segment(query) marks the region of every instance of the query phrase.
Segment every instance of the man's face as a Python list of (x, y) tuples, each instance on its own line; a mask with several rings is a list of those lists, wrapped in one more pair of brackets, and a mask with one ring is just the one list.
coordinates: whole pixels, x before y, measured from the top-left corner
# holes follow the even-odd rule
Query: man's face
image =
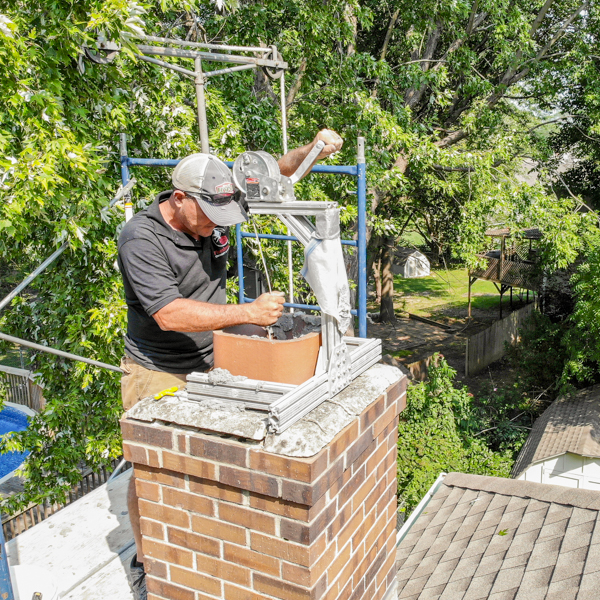
[(175, 217), (179, 222), (185, 232), (193, 236), (209, 237), (216, 226), (204, 213), (195, 199), (182, 193), (182, 199), (177, 205)]

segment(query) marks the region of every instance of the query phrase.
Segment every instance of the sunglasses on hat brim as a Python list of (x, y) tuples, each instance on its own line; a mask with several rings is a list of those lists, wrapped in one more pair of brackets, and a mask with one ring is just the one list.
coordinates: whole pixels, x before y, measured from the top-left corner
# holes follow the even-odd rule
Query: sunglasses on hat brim
[(185, 191), (184, 193), (188, 196), (196, 200), (201, 200), (215, 206), (223, 206), (228, 204), (233, 201), (239, 202), (241, 197), (241, 193), (238, 189), (232, 194), (219, 194), (213, 195), (201, 194), (190, 192)]

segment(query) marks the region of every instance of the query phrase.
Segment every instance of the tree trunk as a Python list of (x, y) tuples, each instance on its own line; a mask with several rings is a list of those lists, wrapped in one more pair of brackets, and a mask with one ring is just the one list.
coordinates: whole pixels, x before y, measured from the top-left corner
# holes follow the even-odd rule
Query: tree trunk
[(380, 274), (381, 266), (381, 260), (379, 260), (373, 264), (373, 274), (375, 283), (376, 299), (376, 303), (381, 304), (382, 296), (382, 286)]
[(380, 322), (385, 323), (394, 323), (396, 319), (394, 309), (394, 297), (393, 274), (392, 270), (393, 262), (395, 238), (390, 235), (384, 239), (381, 256), (381, 268), (382, 294), (380, 308)]

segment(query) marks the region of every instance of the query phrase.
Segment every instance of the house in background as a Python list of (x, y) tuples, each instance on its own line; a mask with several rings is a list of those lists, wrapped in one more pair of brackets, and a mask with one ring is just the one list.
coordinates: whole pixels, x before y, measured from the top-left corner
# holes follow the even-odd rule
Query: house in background
[(430, 263), (426, 256), (417, 250), (410, 248), (397, 248), (394, 253), (394, 263), (392, 268), (393, 274), (398, 274), (405, 278), (417, 278), (431, 275), (430, 268)]
[(583, 489), (600, 490), (600, 384), (579, 391), (571, 397), (562, 397), (554, 401), (537, 420), (513, 467), (512, 478), (541, 483), (548, 483)]

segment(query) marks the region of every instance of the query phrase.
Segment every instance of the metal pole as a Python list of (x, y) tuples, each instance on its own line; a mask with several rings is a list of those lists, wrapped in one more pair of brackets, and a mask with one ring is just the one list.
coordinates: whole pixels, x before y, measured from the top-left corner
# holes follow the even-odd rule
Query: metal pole
[(128, 186), (130, 181), (130, 177), (129, 168), (127, 162), (128, 157), (127, 142), (127, 135), (124, 133), (120, 133), (120, 145), (121, 167), (122, 184), (127, 192), (125, 192), (125, 200), (124, 204), (125, 218), (126, 223), (133, 217), (133, 206)]
[(21, 283), (0, 302), (0, 311), (2, 310), (24, 289), (41, 273), (51, 264), (67, 249), (69, 243), (64, 242), (61, 246)]
[(82, 362), (121, 373), (123, 372), (119, 367), (73, 354), (62, 351), (26, 340), (5, 334), (0, 332), (0, 339), (7, 341), (14, 344), (19, 344), (40, 351), (56, 355), (62, 357)]
[(176, 45), (190, 47), (202, 48), (215, 50), (234, 51), (264, 53), (263, 54), (270, 52), (270, 48), (264, 47), (254, 47), (236, 46), (216, 44), (192, 42), (191, 41), (153, 36), (145, 36), (141, 38), (148, 41)]
[(241, 228), (240, 224), (236, 224), (236, 239), (237, 261), (237, 265), (239, 285), (239, 304), (244, 304), (245, 300), (244, 283), (243, 254), (242, 241)]
[(0, 524), (0, 554), (1, 552), (0, 561), (0, 597), (4, 600), (14, 600), (14, 594), (12, 585), (7, 557), (3, 528)]
[(205, 80), (202, 68), (201, 59), (197, 56), (194, 60), (195, 68), (195, 82), (197, 105), (197, 115), (201, 145), (201, 152), (207, 154), (210, 152), (207, 122), (206, 111), (206, 106), (204, 88)]
[[(286, 155), (288, 151), (287, 136), (287, 103), (286, 96), (284, 72), (283, 71), (280, 80), (280, 95), (281, 113), (282, 135), (282, 141), (283, 155)], [(293, 261), (293, 253), (292, 242), (288, 240), (287, 245), (288, 269), (288, 284), (289, 292), (288, 297), (290, 305), (294, 303), (294, 284)], [(287, 236), (291, 235), (289, 228), (287, 228)], [(294, 313), (294, 308), (290, 306), (290, 312)]]
[(127, 163), (127, 136), (125, 133), (119, 134), (119, 144), (120, 154), (122, 186), (126, 186), (129, 181), (130, 177), (129, 170)]
[(357, 195), (358, 203), (358, 307), (359, 337), (366, 338), (367, 336), (366, 306), (367, 298), (367, 266), (366, 253), (367, 249), (366, 236), (366, 172), (365, 149), (365, 141), (364, 137), (358, 137), (358, 144), (357, 160), (358, 180), (358, 191)]

